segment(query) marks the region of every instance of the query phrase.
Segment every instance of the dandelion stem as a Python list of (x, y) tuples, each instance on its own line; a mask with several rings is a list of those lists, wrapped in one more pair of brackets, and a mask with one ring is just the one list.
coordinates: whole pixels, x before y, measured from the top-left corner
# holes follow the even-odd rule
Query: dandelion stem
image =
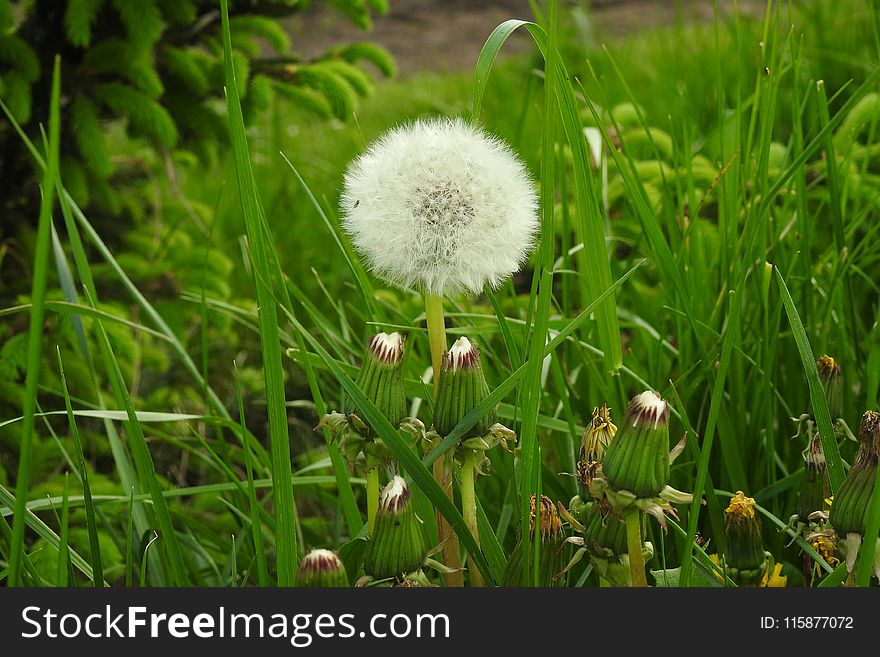
[(632, 583), (633, 587), (647, 587), (647, 582), (645, 570), (645, 564), (642, 549), (641, 522), (640, 512), (636, 509), (626, 513), (625, 519), (627, 538), (627, 547), (629, 558), (632, 577)]
[(369, 534), (372, 536), (374, 529), (379, 500), (380, 491), (379, 482), (379, 472), (378, 468), (371, 468), (367, 474), (367, 505), (368, 527)]
[[(476, 464), (476, 455), (474, 450), (467, 450), (461, 468), (460, 477), (462, 512), (467, 525), (473, 535), (478, 547), (480, 543), (477, 519), (475, 484)], [(469, 569), (471, 586), (476, 587), (485, 586), (482, 576), (477, 567), (473, 566)], [(472, 564), (474, 559), (469, 559)]]
[[(443, 354), (446, 350), (446, 335), (442, 296), (431, 294), (425, 294), (426, 319), (433, 372), (435, 397), (437, 393)], [(444, 564), (456, 571), (444, 574), (445, 585), (449, 587), (463, 587), (463, 577), (461, 570), (461, 558), (459, 542), (447, 520), (438, 512), (436, 513), (439, 540), (443, 547), (442, 552)], [(452, 481), (446, 475), (446, 454), (434, 461), (433, 474), (436, 481), (452, 500)]]
[(446, 335), (442, 296), (431, 294), (425, 294), (426, 319), (433, 372), (434, 390), (436, 395), (438, 387), (443, 354), (446, 350)]

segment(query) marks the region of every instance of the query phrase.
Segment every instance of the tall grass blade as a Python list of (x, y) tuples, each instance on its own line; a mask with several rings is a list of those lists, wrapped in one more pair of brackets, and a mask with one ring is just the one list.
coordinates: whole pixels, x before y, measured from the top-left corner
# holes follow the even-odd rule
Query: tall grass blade
[(278, 585), (293, 586), (297, 561), (296, 512), (291, 481), (291, 458), (276, 302), (272, 292), (267, 241), (271, 238), (263, 232), (260, 220), (260, 206), (254, 176), (252, 171), (232, 56), (227, 0), (221, 0), (222, 35), (225, 60), (228, 121), (242, 209), (246, 227), (253, 268), (259, 309), (260, 340), (262, 349), (272, 463), (272, 475), (275, 482), (275, 507), (277, 515), (276, 558)]
[(10, 546), (8, 582), (13, 586), (21, 585), (22, 558), (25, 551), (24, 539), (25, 519), (24, 514), (29, 488), (32, 449), (35, 437), (35, 414), (41, 365), (44, 304), (47, 281), (51, 218), (54, 199), (55, 181), (59, 164), (60, 130), (60, 57), (55, 56), (51, 90), (47, 163), (42, 180), (42, 195), (38, 223), (38, 230), (34, 258), (33, 280), (31, 297), (32, 301), (29, 324), (26, 378), (23, 411), (24, 420), (20, 442), (18, 472), (15, 491), (16, 501)]

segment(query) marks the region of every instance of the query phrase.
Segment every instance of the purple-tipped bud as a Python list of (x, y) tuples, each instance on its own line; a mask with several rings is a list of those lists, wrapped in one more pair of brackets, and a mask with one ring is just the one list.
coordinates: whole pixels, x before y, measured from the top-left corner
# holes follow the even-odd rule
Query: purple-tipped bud
[(349, 586), (347, 574), (343, 563), (338, 555), (334, 551), (325, 549), (314, 549), (303, 558), (298, 567), (296, 575), (296, 584), (300, 587), (322, 588), (345, 587)]
[(638, 498), (651, 498), (659, 494), (668, 483), (670, 465), (668, 423), (669, 410), (668, 404), (652, 391), (646, 391), (632, 398), (629, 404), (624, 422), (606, 451), (603, 463), (603, 472), (611, 489), (617, 491), (628, 491)]

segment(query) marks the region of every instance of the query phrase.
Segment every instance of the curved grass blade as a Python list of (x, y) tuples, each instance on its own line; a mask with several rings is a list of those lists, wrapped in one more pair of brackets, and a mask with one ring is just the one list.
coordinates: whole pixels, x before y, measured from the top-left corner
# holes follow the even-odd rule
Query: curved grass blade
[[(613, 282), (604, 229), (604, 221), (591, 176), (590, 159), (575, 96), (565, 65), (555, 47), (551, 50), (548, 33), (534, 23), (515, 19), (507, 21), (496, 27), (483, 46), (475, 70), (472, 120), (478, 121), (486, 86), (495, 58), (508, 37), (520, 27), (526, 27), (541, 52), (548, 67), (552, 68), (554, 76), (561, 83), (554, 85), (559, 119), (572, 153), (573, 190), (577, 209), (578, 228), (584, 247), (578, 253), (582, 280), (589, 295), (596, 297)], [(622, 364), (622, 350), (619, 327), (614, 299), (610, 298), (596, 309), (596, 318), (606, 369), (611, 373), (617, 372)]]
[(276, 539), (278, 582), (279, 586), (293, 586), (297, 561), (296, 511), (291, 482), (291, 457), (276, 303), (271, 288), (268, 237), (262, 229), (260, 217), (261, 211), (253, 171), (251, 165), (233, 62), (227, 0), (221, 0), (221, 15), (229, 128), (242, 209), (253, 267), (259, 310), (260, 337), (266, 392), (273, 477), (276, 481), (275, 492), (275, 507), (277, 511), (277, 534)]
[(830, 413), (824, 391), (820, 380), (814, 355), (800, 317), (780, 271), (776, 266), (774, 269), (780, 293), (807, 379), (811, 401), (817, 424), (826, 461), (828, 476), (832, 495), (836, 492), (844, 478), (843, 466), (833, 428)]

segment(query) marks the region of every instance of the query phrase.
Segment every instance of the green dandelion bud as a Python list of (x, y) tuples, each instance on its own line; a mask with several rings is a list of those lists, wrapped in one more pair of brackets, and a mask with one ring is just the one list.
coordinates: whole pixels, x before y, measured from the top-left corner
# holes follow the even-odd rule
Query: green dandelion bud
[(761, 526), (755, 507), (755, 500), (744, 495), (742, 491), (738, 491), (731, 499), (725, 513), (724, 527), (726, 543), (724, 553), (725, 573), (740, 586), (758, 586), (767, 568), (767, 555), (764, 550)]
[[(866, 411), (859, 426), (859, 447), (849, 472), (835, 495), (831, 509), (829, 520), (838, 535), (844, 539), (847, 568), (852, 572), (866, 529), (868, 508), (874, 493), (878, 460), (880, 453), (880, 413), (873, 411)], [(880, 550), (875, 545), (874, 573), (880, 580)], [(880, 545), (880, 539), (874, 539), (870, 542)]]
[[(586, 510), (583, 537), (583, 545), (596, 572), (611, 585), (617, 587), (633, 587), (632, 570), (628, 553), (626, 525), (607, 503), (598, 500), (588, 504)], [(653, 546), (648, 542), (644, 542), (642, 549), (642, 560), (649, 561), (653, 556)]]
[(825, 354), (817, 362), (817, 366), (820, 379), (823, 386), (831, 418), (836, 419), (842, 417), (843, 407), (843, 384), (840, 366), (834, 358)]
[(586, 511), (584, 534), (584, 546), (591, 555), (607, 559), (616, 558), (626, 554), (627, 550), (626, 530), (624, 522), (607, 507), (599, 503), (593, 503)]
[(864, 534), (866, 521), (867, 510), (873, 495), (875, 476), (880, 450), (880, 413), (867, 410), (862, 419), (859, 430), (859, 447), (851, 468), (846, 478), (835, 495), (829, 518), (832, 525), (840, 536), (844, 536), (850, 533)]
[[(562, 586), (563, 578), (559, 576), (563, 569), (564, 546), (565, 540), (562, 523), (554, 503), (546, 496), (542, 495), (540, 499), (540, 516), (539, 529), (540, 543), (539, 586), (544, 587)], [(523, 561), (522, 535), (518, 541), (509, 559), (503, 577), (503, 586), (514, 587), (522, 585)], [(529, 539), (534, 543), (536, 527), (536, 496), (532, 494), (530, 502), (530, 524)]]
[[(389, 421), (393, 426), (399, 426), (406, 414), (406, 403), (402, 381), (404, 345), (401, 335), (396, 333), (380, 333), (370, 338), (365, 356), (356, 381), (357, 386), (370, 401)], [(362, 453), (368, 470), (390, 463), (392, 454), (378, 437), (375, 430), (362, 419), (353, 401), (349, 399), (345, 404), (345, 413), (334, 412), (323, 415), (316, 429), (326, 428), (340, 438), (339, 449), (353, 466)]]
[(381, 493), (373, 533), (367, 545), (364, 564), (365, 573), (377, 579), (401, 577), (420, 568), (424, 563), (429, 548), (423, 522), (416, 514), (411, 501), (411, 494), (405, 480), (395, 475)]
[(343, 563), (338, 555), (334, 551), (325, 549), (314, 549), (303, 558), (298, 567), (295, 581), (297, 587), (318, 588), (336, 588), (349, 586), (348, 577)]
[[(443, 356), (442, 367), (437, 394), (434, 418), (434, 429), (442, 436), (449, 434), (462, 418), (486, 397), (490, 391), (483, 372), (478, 348), (465, 337), (460, 337)], [(489, 413), (480, 419), (469, 431), (465, 437), (481, 437), (489, 433), (489, 428), (495, 421), (493, 413)]]
[(592, 417), (582, 436), (577, 467), (578, 492), (582, 500), (589, 501), (592, 497), (589, 492), (590, 482), (596, 475), (601, 465), (607, 448), (617, 432), (617, 428), (611, 420), (610, 409), (604, 403), (601, 407), (594, 407)]
[(670, 468), (668, 420), (669, 411), (667, 403), (652, 391), (646, 391), (630, 400), (623, 425), (608, 446), (603, 460), (603, 472), (610, 488), (615, 491), (627, 491), (638, 498), (651, 498), (657, 496), (668, 483)]
[(825, 500), (829, 494), (829, 486), (825, 458), (819, 434), (812, 438), (809, 447), (802, 453), (805, 461), (804, 475), (801, 483), (797, 509), (799, 520), (804, 523), (810, 522), (812, 514), (825, 508)]
[[(404, 342), (402, 336), (396, 332), (388, 334), (383, 332), (375, 335), (370, 338), (364, 360), (356, 380), (357, 386), (364, 394), (390, 422), (394, 426), (398, 426), (407, 413), (402, 377), (403, 371)], [(349, 415), (359, 413), (350, 400), (346, 411)], [(373, 428), (366, 426), (366, 437), (373, 438), (376, 434)]]

